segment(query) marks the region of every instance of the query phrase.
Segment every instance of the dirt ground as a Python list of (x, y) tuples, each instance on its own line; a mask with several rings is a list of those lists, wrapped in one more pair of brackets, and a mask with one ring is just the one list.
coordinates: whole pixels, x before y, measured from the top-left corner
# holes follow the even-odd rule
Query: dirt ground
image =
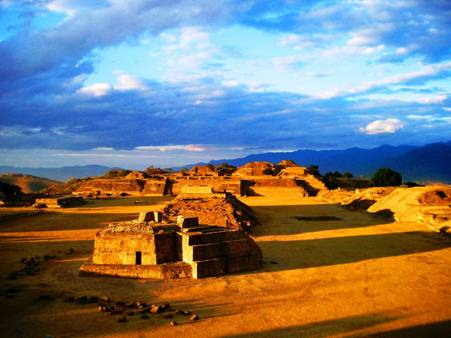
[[(256, 228), (256, 240), (263, 251), (264, 267), (258, 271), (198, 280), (174, 280), (166, 281), (79, 277), (78, 268), (91, 254), (95, 232), (110, 221), (131, 219), (138, 211), (159, 209), (168, 199), (144, 198), (144, 204), (136, 205), (131, 198), (95, 202), (80, 208), (35, 213), (31, 210), (17, 209), (0, 212), (0, 268), (1, 281), (0, 336), (5, 337), (170, 337), (411, 337), (451, 337), (451, 240), (429, 230), (426, 226), (416, 223), (389, 223), (361, 212), (351, 211), (310, 198), (282, 197), (276, 199), (258, 196), (241, 199), (253, 208), (262, 224)], [(84, 305), (63, 302), (69, 295), (78, 296), (88, 295), (108, 296), (115, 300), (140, 300), (152, 303), (170, 303), (172, 307), (188, 310), (198, 314), (200, 319), (192, 322), (182, 315), (170, 320), (155, 314), (146, 320), (131, 315), (126, 323), (117, 323), (117, 317), (98, 312), (96, 304)], [(42, 264), (43, 272), (9, 281), (3, 277), (20, 268), (21, 257), (42, 256), (47, 253), (57, 257)], [(320, 216), (335, 216), (336, 220), (314, 220)], [(171, 320), (175, 320), (179, 325), (169, 326)], [(73, 254), (66, 252), (71, 248), (75, 249)]]

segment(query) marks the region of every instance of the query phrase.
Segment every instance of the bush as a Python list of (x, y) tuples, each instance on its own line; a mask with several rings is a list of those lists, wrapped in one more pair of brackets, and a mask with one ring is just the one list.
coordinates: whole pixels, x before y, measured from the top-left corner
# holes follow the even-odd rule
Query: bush
[(322, 177), (319, 171), (319, 166), (317, 165), (311, 165), (306, 168), (308, 173), (318, 178)]
[(102, 177), (105, 178), (110, 179), (115, 178), (119, 178), (127, 176), (131, 171), (132, 170), (117, 169), (113, 169), (109, 171)]
[(219, 175), (230, 175), (236, 171), (237, 170), (236, 166), (230, 165), (227, 163), (223, 163), (216, 166), (216, 170), (218, 171)]
[(375, 172), (371, 180), (373, 186), (378, 186), (382, 187), (389, 186), (400, 186), (402, 183), (402, 178), (401, 174), (389, 168), (381, 168)]

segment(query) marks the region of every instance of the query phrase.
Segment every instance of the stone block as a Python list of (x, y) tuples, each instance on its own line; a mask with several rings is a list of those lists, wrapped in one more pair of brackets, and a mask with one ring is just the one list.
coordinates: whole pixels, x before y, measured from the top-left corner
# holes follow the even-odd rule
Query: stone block
[(195, 227), (199, 225), (198, 217), (185, 217), (181, 215), (177, 216), (177, 225), (182, 228), (182, 229)]
[(153, 218), (154, 222), (159, 223), (163, 222), (162, 221), (162, 216), (163, 216), (162, 212), (154, 211), (153, 214)]
[(212, 259), (210, 260), (198, 261), (191, 263), (192, 269), (192, 278), (202, 278), (212, 276), (223, 275), (226, 271), (226, 263), (225, 259)]
[(154, 213), (152, 212), (146, 211), (144, 212), (140, 212), (139, 215), (138, 219), (138, 223), (147, 222), (153, 221), (154, 219)]

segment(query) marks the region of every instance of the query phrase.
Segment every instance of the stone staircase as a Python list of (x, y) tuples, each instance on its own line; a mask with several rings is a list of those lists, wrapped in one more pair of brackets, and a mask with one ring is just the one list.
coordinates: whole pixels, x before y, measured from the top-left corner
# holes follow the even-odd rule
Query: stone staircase
[(262, 254), (260, 249), (253, 240), (242, 230), (233, 230), (219, 227), (209, 226), (194, 226), (189, 228), (183, 229), (178, 233), (180, 246), (181, 260), (192, 265), (192, 278), (200, 278), (236, 272), (256, 269), (261, 266)]

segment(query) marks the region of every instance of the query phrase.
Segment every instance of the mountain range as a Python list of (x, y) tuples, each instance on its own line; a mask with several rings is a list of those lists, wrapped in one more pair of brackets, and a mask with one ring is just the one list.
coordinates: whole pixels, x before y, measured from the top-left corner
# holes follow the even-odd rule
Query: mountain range
[(4, 166), (0, 166), (0, 173), (21, 173), (21, 174), (37, 176), (59, 181), (65, 181), (71, 178), (83, 178), (93, 176), (100, 176), (104, 174), (109, 170), (114, 169), (106, 166), (94, 165), (86, 165), (82, 166), (71, 166), (55, 168), (38, 168), (20, 167)]
[[(210, 164), (220, 164), (225, 162), (235, 166), (240, 166), (248, 162), (257, 161), (266, 161), (277, 163), (284, 159), (292, 160), (303, 166), (318, 165), (322, 174), (331, 171), (350, 172), (356, 176), (370, 177), (378, 168), (388, 167), (400, 172), (405, 181), (432, 182), (438, 182), (451, 183), (451, 141), (446, 143), (436, 143), (423, 146), (412, 146), (404, 145), (398, 146), (384, 145), (371, 149), (365, 149), (356, 147), (342, 150), (300, 150), (289, 152), (272, 152), (249, 155), (241, 158), (216, 160), (210, 161)], [(118, 169), (105, 166), (95, 165), (87, 165), (56, 168), (24, 168), (0, 166), (0, 173), (18, 173), (43, 177), (60, 181), (65, 181), (72, 177), (81, 178), (92, 176), (100, 176), (112, 169)], [(189, 168), (193, 166), (207, 163), (198, 163), (185, 166)]]
[(435, 143), (419, 147), (402, 145), (398, 146), (383, 145), (373, 149), (353, 148), (341, 150), (299, 150), (291, 152), (273, 152), (249, 155), (244, 158), (216, 160), (208, 162), (212, 164), (220, 164), (225, 162), (235, 166), (240, 166), (248, 162), (257, 161), (266, 161), (277, 163), (284, 159), (290, 159), (303, 166), (318, 165), (322, 174), (331, 171), (350, 172), (356, 176), (363, 176), (370, 177), (378, 168), (388, 167), (400, 172), (405, 181), (434, 182), (451, 183), (451, 142), (446, 143)]

